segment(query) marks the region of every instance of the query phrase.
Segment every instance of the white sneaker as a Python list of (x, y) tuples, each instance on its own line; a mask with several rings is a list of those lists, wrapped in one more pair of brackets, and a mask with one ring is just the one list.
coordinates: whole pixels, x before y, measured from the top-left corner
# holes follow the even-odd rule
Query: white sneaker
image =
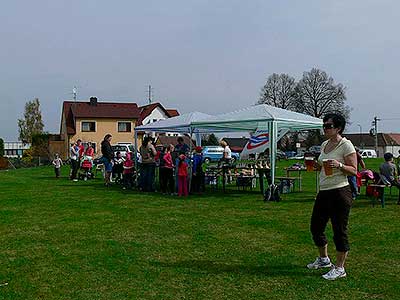
[(315, 261), (312, 263), (307, 264), (307, 268), (310, 269), (314, 269), (327, 268), (332, 266), (331, 262), (328, 256), (327, 260), (323, 260), (321, 257), (317, 257)]
[(77, 179), (73, 179), (73, 182), (77, 182), (79, 180)]
[(325, 279), (330, 280), (335, 280), (339, 278), (346, 277), (347, 275), (343, 267), (343, 270), (339, 270), (336, 266), (333, 266), (329, 272), (321, 276)]

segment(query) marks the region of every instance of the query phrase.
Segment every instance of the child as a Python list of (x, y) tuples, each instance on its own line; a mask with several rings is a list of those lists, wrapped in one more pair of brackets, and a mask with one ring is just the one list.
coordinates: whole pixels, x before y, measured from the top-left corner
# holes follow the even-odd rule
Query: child
[(174, 150), (174, 146), (171, 144), (167, 146), (166, 151), (162, 159), (164, 163), (162, 167), (160, 167), (160, 174), (162, 173), (162, 176), (160, 175), (160, 182), (161, 192), (164, 193), (168, 193), (173, 194), (175, 189), (174, 178), (173, 171), (174, 173), (174, 166), (172, 158), (172, 153)]
[(188, 176), (188, 165), (185, 160), (186, 158), (184, 154), (180, 154), (179, 156), (178, 173), (178, 196), (187, 196), (188, 194), (187, 180)]
[(122, 157), (121, 153), (119, 151), (116, 153), (116, 157), (114, 158), (112, 172), (115, 182), (120, 183), (122, 180), (123, 166), (124, 160)]
[(52, 163), (54, 166), (55, 174), (56, 178), (59, 178), (60, 176), (60, 171), (61, 167), (63, 164), (63, 163), (57, 152), (55, 155), (54, 161), (53, 159)]
[(193, 167), (191, 191), (193, 193), (199, 193), (204, 192), (204, 175), (202, 163), (203, 161), (202, 151), (202, 147), (198, 145), (195, 149), (195, 153), (193, 157)]
[(123, 163), (123, 189), (132, 188), (133, 178), (134, 168), (134, 164), (131, 158), (131, 154), (130, 153), (126, 153), (126, 158), (124, 162)]

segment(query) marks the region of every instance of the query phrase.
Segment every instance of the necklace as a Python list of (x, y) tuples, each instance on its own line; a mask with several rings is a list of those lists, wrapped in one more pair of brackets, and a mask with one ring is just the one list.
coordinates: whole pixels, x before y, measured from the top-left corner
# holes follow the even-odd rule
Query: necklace
[(341, 139), (338, 141), (332, 142), (332, 141), (330, 138), (326, 146), (326, 152), (328, 153), (332, 151), (332, 150), (336, 148), (336, 147), (340, 142), (343, 139)]

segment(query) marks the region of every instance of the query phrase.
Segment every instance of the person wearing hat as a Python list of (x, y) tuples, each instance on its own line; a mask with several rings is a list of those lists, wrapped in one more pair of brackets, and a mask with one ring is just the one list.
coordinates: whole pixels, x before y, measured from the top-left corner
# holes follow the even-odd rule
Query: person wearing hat
[(384, 154), (384, 156), (385, 162), (381, 164), (379, 170), (380, 170), (380, 174), (386, 178), (389, 183), (393, 186), (396, 186), (399, 190), (399, 196), (397, 204), (400, 205), (400, 184), (398, 180), (398, 176), (395, 164), (393, 162), (393, 154), (388, 152)]
[(193, 162), (191, 188), (191, 192), (200, 194), (198, 193), (204, 192), (204, 175), (202, 163), (203, 163), (202, 148), (201, 146), (196, 146), (195, 148), (195, 152), (193, 158)]

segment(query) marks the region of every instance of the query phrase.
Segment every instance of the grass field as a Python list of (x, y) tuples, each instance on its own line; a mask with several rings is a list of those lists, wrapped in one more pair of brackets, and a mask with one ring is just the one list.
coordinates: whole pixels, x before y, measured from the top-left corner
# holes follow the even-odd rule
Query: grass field
[[(348, 277), (332, 282), (322, 280), (320, 270), (310, 271), (304, 266), (317, 256), (309, 231), (309, 221), (315, 194), (315, 174), (304, 174), (303, 191), (283, 195), (283, 202), (264, 203), (259, 192), (239, 191), (232, 187), (228, 193), (210, 192), (202, 196), (191, 196), (185, 199), (104, 187), (100, 179), (74, 183), (66, 179), (68, 168), (63, 169), (63, 178), (55, 180), (51, 166), (39, 168), (0, 172), (0, 284), (9, 282), (6, 286), (0, 285), (0, 299), (239, 299), (400, 299), (400, 207), (396, 204), (398, 191), (393, 188), (392, 195), (387, 195), (386, 208), (372, 207), (371, 200), (362, 195), (354, 204), (350, 219), (350, 242), (352, 247), (347, 262)], [(367, 161), (368, 168), (376, 168), (381, 159)], [(291, 162), (279, 162), (279, 170)], [(329, 243), (330, 254), (334, 254), (334, 245)], [(332, 241), (332, 231), (328, 229), (328, 238)]]

